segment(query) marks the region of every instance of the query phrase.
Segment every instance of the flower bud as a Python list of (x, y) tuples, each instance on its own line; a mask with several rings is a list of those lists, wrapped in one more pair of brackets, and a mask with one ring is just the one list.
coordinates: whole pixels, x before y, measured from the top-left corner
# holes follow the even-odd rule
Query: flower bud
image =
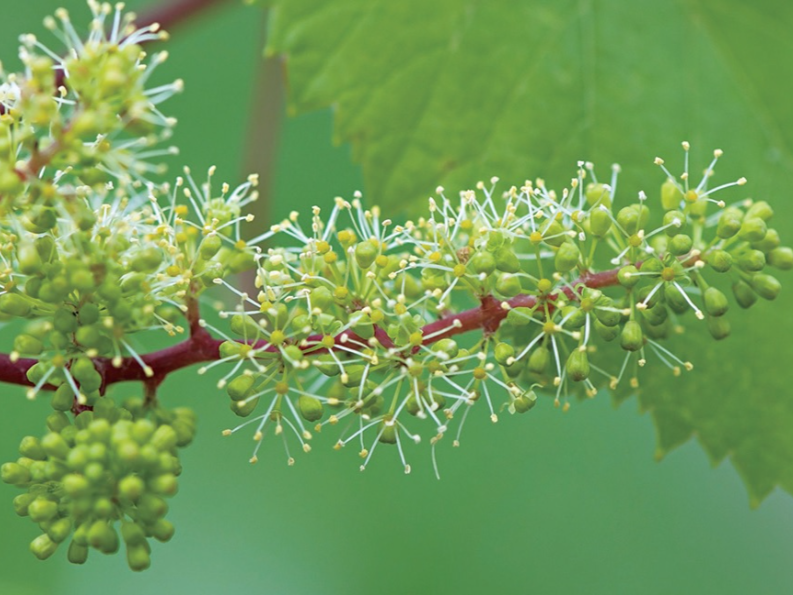
[(737, 260), (737, 265), (743, 270), (751, 272), (757, 272), (763, 269), (766, 261), (764, 253), (758, 250), (748, 250), (739, 256)]
[(611, 228), (613, 222), (609, 211), (599, 207), (591, 209), (589, 216), (589, 226), (592, 235), (597, 238), (602, 238), (606, 236)]
[(689, 253), (693, 245), (693, 240), (689, 235), (680, 233), (671, 238), (668, 243), (668, 251), (675, 256), (681, 256)]
[(598, 335), (606, 341), (611, 341), (617, 337), (620, 333), (620, 326), (616, 324), (612, 326), (604, 325), (600, 320), (596, 319), (594, 323), (594, 328)]
[(30, 471), (23, 466), (17, 463), (10, 462), (3, 464), (0, 468), (0, 478), (4, 483), (21, 486), (28, 483), (31, 478)]
[(630, 288), (634, 287), (641, 279), (641, 276), (637, 275), (638, 269), (632, 265), (628, 265), (621, 268), (618, 273), (618, 281), (623, 287)]
[(209, 260), (215, 256), (222, 246), (222, 238), (216, 233), (212, 233), (204, 237), (199, 248), (200, 257), (205, 260)]
[(16, 316), (23, 317), (29, 314), (31, 307), (29, 301), (19, 294), (13, 293), (5, 293), (0, 296), (0, 312), (12, 316)]
[(520, 413), (525, 413), (534, 407), (537, 401), (537, 396), (533, 390), (529, 390), (518, 397), (512, 402), (515, 412)]
[(169, 521), (163, 518), (160, 518), (150, 527), (151, 535), (160, 542), (167, 542), (172, 538), (175, 532), (173, 524)]
[(765, 221), (759, 218), (752, 218), (746, 217), (743, 222), (738, 233), (738, 238), (744, 241), (755, 242), (762, 240), (765, 236), (767, 232), (767, 227)]
[(469, 262), (470, 266), (475, 273), (488, 275), (495, 271), (496, 267), (496, 262), (494, 257), (490, 252), (484, 251), (477, 251), (471, 258)]
[(769, 228), (761, 241), (752, 242), (752, 248), (759, 250), (766, 253), (780, 246), (781, 240), (777, 231), (777, 230)]
[(382, 426), (381, 435), (380, 433), (379, 440), (380, 442), (388, 444), (396, 444), (397, 440), (397, 429), (396, 424), (390, 425), (385, 422), (381, 422)]
[(30, 503), (28, 507), (28, 513), (30, 517), (34, 522), (39, 523), (53, 519), (58, 514), (58, 505), (57, 503), (42, 496), (39, 496)]
[(445, 353), (448, 357), (448, 359), (453, 359), (457, 356), (459, 352), (459, 348), (456, 342), (453, 339), (448, 338), (439, 340), (432, 348), (432, 351)]
[(666, 212), (663, 218), (663, 225), (668, 226), (665, 231), (666, 235), (670, 237), (673, 237), (681, 232), (686, 222), (686, 218), (685, 214), (676, 210)]
[(60, 433), (50, 432), (43, 437), (41, 441), (42, 447), (49, 457), (65, 460), (69, 454), (71, 449)]
[(590, 367), (586, 351), (575, 347), (567, 359), (566, 366), (566, 370), (569, 377), (574, 381), (583, 381), (590, 375)]
[(770, 251), (768, 255), (768, 263), (772, 266), (781, 270), (789, 270), (793, 268), (793, 249), (786, 247), (779, 247)]
[(778, 295), (781, 289), (781, 285), (775, 277), (765, 274), (757, 274), (753, 276), (751, 283), (752, 287), (759, 296), (767, 300), (774, 300)]
[(580, 252), (578, 246), (573, 242), (564, 242), (559, 247), (556, 253), (554, 262), (556, 270), (561, 273), (567, 273), (577, 266), (580, 256)]
[(717, 236), (723, 239), (728, 239), (734, 236), (741, 228), (743, 217), (743, 213), (738, 208), (730, 207), (723, 210), (719, 218), (716, 231)]
[(708, 287), (703, 294), (704, 306), (705, 311), (712, 317), (719, 317), (726, 313), (729, 307), (729, 304), (725, 295), (721, 291), (714, 287)]
[(175, 430), (169, 425), (164, 424), (159, 426), (152, 436), (150, 443), (160, 451), (171, 451), (176, 447), (177, 437)]
[(522, 288), (520, 278), (512, 274), (506, 273), (499, 276), (494, 289), (501, 295), (507, 298), (511, 298), (521, 294)]
[(226, 387), (226, 391), (228, 395), (232, 400), (237, 401), (247, 398), (250, 394), (255, 381), (254, 376), (250, 374), (243, 374), (236, 377), (229, 382)]
[(323, 405), (319, 399), (305, 395), (301, 395), (298, 400), (297, 407), (301, 415), (306, 421), (313, 422), (322, 418), (323, 414)]
[(681, 290), (676, 286), (670, 283), (667, 283), (664, 288), (664, 297), (667, 304), (674, 312), (681, 314), (689, 310), (690, 307)]
[(669, 177), (661, 186), (661, 194), (660, 199), (662, 207), (665, 211), (670, 211), (679, 207), (681, 202), (683, 199), (683, 195), (676, 182)]
[(309, 300), (312, 308), (318, 308), (324, 312), (331, 308), (334, 303), (333, 293), (324, 285), (321, 285), (311, 290), (309, 294)]
[(550, 353), (548, 349), (541, 345), (534, 349), (529, 358), (527, 366), (529, 371), (535, 374), (543, 374), (548, 366), (550, 359)]
[(374, 262), (379, 253), (378, 247), (375, 243), (368, 241), (362, 241), (356, 245), (354, 252), (355, 260), (358, 266), (362, 269), (368, 269)]
[(503, 246), (495, 252), (494, 257), (497, 269), (507, 273), (516, 273), (521, 270), (520, 263), (513, 248), (509, 246)]
[(611, 208), (611, 197), (608, 189), (603, 183), (590, 183), (586, 185), (585, 194), (586, 203), (592, 207), (597, 207), (601, 205), (605, 206), (607, 208)]
[(147, 546), (141, 544), (137, 545), (129, 545), (126, 549), (126, 556), (128, 565), (130, 569), (137, 572), (145, 570), (149, 568), (151, 564), (151, 558)]
[(80, 385), (81, 390), (87, 393), (99, 389), (102, 383), (102, 378), (95, 368), (93, 362), (88, 357), (78, 357), (72, 361), (70, 372)]
[(732, 285), (732, 290), (738, 304), (744, 309), (751, 307), (757, 300), (757, 295), (750, 285), (743, 281), (739, 280)]
[(643, 318), (651, 325), (657, 326), (666, 321), (668, 317), (668, 311), (666, 307), (663, 303), (656, 303), (655, 305), (642, 311)]
[(715, 340), (721, 340), (727, 337), (730, 333), (731, 329), (730, 324), (726, 317), (721, 317), (708, 316), (707, 321), (708, 330)]
[(713, 250), (706, 254), (705, 260), (716, 272), (726, 272), (732, 267), (732, 258), (730, 254), (724, 250)]
[(30, 544), (30, 551), (40, 560), (44, 560), (48, 558), (56, 551), (58, 544), (51, 539), (47, 534), (42, 534), (34, 539)]
[(752, 218), (757, 217), (767, 222), (773, 215), (773, 211), (769, 204), (765, 201), (756, 201), (746, 210), (746, 218)]
[(19, 334), (14, 341), (14, 350), (24, 355), (39, 355), (43, 350), (44, 346), (40, 340), (30, 335), (24, 334)]
[(133, 258), (130, 263), (132, 270), (144, 273), (151, 273), (157, 270), (163, 260), (163, 253), (161, 249), (155, 246), (148, 245), (139, 251)]
[(620, 344), (623, 349), (629, 351), (637, 351), (643, 347), (643, 336), (641, 327), (639, 323), (633, 320), (630, 320), (624, 324), (620, 337)]
[(143, 480), (137, 475), (128, 475), (121, 479), (118, 484), (118, 492), (121, 497), (135, 502), (141, 497), (145, 490), (145, 485)]
[(68, 549), (67, 558), (72, 564), (82, 564), (87, 561), (88, 553), (88, 548), (86, 545), (82, 545), (73, 540), (70, 544)]
[(515, 353), (513, 346), (507, 343), (500, 342), (496, 346), (494, 350), (494, 357), (497, 362), (502, 365), (507, 365), (509, 359), (514, 357)]

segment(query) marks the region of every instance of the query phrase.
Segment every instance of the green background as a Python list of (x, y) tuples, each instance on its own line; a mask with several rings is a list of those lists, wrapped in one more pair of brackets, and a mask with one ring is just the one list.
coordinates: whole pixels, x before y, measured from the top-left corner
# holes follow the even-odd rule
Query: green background
[[(443, 479), (435, 481), (426, 445), (408, 450), (414, 474), (403, 476), (396, 453), (382, 450), (364, 474), (354, 449), (334, 453), (329, 439), (317, 436), (311, 455), (298, 454), (296, 466), (287, 468), (281, 444), (266, 440), (256, 467), (246, 463), (254, 443), (245, 432), (223, 439), (220, 430), (236, 423), (213, 379), (188, 369), (168, 379), (160, 394), (171, 405), (192, 404), (200, 415), (199, 438), (185, 453), (181, 492), (170, 504), (177, 532), (171, 544), (154, 546), (152, 569), (140, 575), (129, 572), (122, 556), (104, 557), (94, 552), (85, 568), (70, 566), (61, 552), (42, 564), (27, 551), (27, 542), (37, 534), (33, 524), (14, 515), (10, 502), (15, 490), (0, 484), (0, 594), (187, 593), (381, 594), (422, 593), (791, 593), (793, 584), (793, 499), (777, 490), (758, 510), (750, 511), (745, 490), (733, 468), (725, 463), (713, 470), (701, 449), (691, 441), (658, 464), (653, 462), (654, 432), (649, 417), (637, 415), (635, 399), (615, 410), (604, 396), (574, 407), (566, 416), (544, 403), (527, 416), (506, 416), (494, 427), (483, 411), (472, 411), (459, 450), (442, 443), (438, 454)], [(242, 178), (245, 140), (261, 46), (261, 12), (232, 3), (174, 33), (165, 75), (185, 78), (186, 92), (165, 106), (180, 122), (174, 142), (183, 149), (179, 160), (198, 171), (216, 163), (219, 177), (233, 183)], [(341, 195), (349, 197), (361, 184), (360, 170), (350, 162), (348, 147), (331, 147), (331, 115), (322, 111), (282, 122), (271, 207), (272, 220)], [(17, 387), (3, 387), (0, 421), (0, 459), (13, 459), (21, 436), (41, 433), (47, 401), (29, 403)], [(0, 57), (8, 70), (16, 69), (16, 35), (29, 30), (48, 40), (40, 19), (64, 2), (7, 0), (0, 24)], [(68, 1), (76, 24), (86, 14), (81, 1)], [(137, 385), (120, 386), (115, 395), (133, 394)]]

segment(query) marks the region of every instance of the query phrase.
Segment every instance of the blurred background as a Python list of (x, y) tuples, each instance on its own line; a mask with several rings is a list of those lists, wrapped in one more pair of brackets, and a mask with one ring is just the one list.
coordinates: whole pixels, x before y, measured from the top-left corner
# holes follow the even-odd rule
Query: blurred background
[[(168, 405), (193, 405), (200, 415), (199, 437), (183, 454), (184, 473), (169, 516), (178, 529), (172, 543), (154, 546), (152, 569), (139, 575), (128, 570), (123, 555), (104, 557), (94, 551), (85, 567), (70, 566), (63, 551), (41, 563), (28, 552), (28, 542), (38, 533), (31, 522), (16, 517), (10, 504), (16, 490), (0, 483), (0, 591), (3, 595), (185, 593), (369, 594), (436, 593), (677, 593), (762, 594), (793, 593), (793, 498), (778, 491), (752, 512), (738, 475), (727, 463), (713, 469), (701, 449), (691, 441), (660, 463), (654, 463), (654, 430), (649, 417), (638, 414), (635, 399), (615, 410), (604, 396), (573, 407), (565, 416), (546, 404), (525, 416), (503, 416), (495, 427), (482, 410), (471, 412), (459, 450), (442, 442), (438, 454), (442, 480), (435, 480), (427, 445), (408, 450), (414, 473), (404, 476), (396, 453), (382, 449), (364, 474), (358, 471), (359, 460), (354, 449), (334, 452), (331, 440), (316, 437), (311, 455), (298, 454), (296, 466), (288, 468), (281, 444), (266, 440), (256, 467), (247, 463), (254, 442), (245, 432), (223, 439), (220, 430), (237, 424), (213, 378), (187, 369), (169, 378), (160, 393)], [(280, 87), (264, 98), (255, 83), (262, 70), (264, 12), (232, 1), (174, 31), (161, 78), (184, 78), (186, 92), (166, 103), (164, 111), (180, 119), (174, 141), (183, 150), (176, 162), (200, 171), (215, 163), (219, 178), (234, 184), (267, 159), (246, 155), (246, 145), (265, 147), (267, 139), (251, 138), (263, 101), (277, 100)], [(350, 160), (348, 147), (331, 145), (331, 114), (325, 111), (287, 119), (279, 111), (273, 120), (279, 127), (268, 210), (270, 221), (256, 221), (264, 227), (295, 209), (303, 211), (361, 188), (361, 173)], [(83, 0), (5, 0), (0, 25), (0, 58), (8, 71), (17, 69), (17, 34), (30, 31), (49, 44), (41, 20), (59, 5), (69, 7), (76, 25), (88, 21)], [(20, 388), (4, 386), (0, 419), (0, 459), (13, 460), (21, 436), (42, 432), (47, 401), (27, 402)], [(138, 385), (121, 385), (114, 395), (135, 394)], [(5, 333), (0, 339), (5, 348), (12, 339)]]

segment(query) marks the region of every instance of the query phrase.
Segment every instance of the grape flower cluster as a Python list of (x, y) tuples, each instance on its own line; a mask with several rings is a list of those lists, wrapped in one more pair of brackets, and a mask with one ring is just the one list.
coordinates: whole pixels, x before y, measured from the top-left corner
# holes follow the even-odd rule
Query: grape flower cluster
[[(164, 517), (181, 469), (176, 452), (194, 438), (197, 420), (189, 408), (166, 409), (157, 392), (164, 377), (181, 368), (200, 363), (199, 375), (217, 366), (232, 413), (246, 419), (223, 434), (252, 430), (254, 463), (268, 433), (282, 439), (290, 465), (293, 450), (310, 451), (316, 435), (334, 432), (329, 446), (356, 450), (364, 470), (381, 444), (393, 447), (403, 470), (410, 473), (406, 443), (430, 442), (433, 465), (437, 446), (444, 439), (457, 446), (466, 419), (476, 404), (495, 422), (505, 414), (527, 413), (544, 397), (566, 411), (576, 397), (593, 398), (601, 388), (638, 387), (643, 366), (663, 365), (676, 375), (693, 368), (686, 355), (673, 353), (665, 339), (692, 323), (721, 340), (729, 335), (732, 302), (743, 308), (777, 297), (781, 285), (768, 269), (793, 269), (793, 252), (771, 226), (773, 212), (769, 203), (740, 196), (745, 178), (711, 187), (718, 150), (699, 181), (689, 177), (689, 145), (685, 142), (683, 172), (675, 175), (661, 160), (658, 190), (629, 199), (617, 196), (618, 166), (600, 181), (591, 162), (579, 162), (568, 188), (558, 194), (539, 179), (503, 189), (495, 178), (455, 197), (438, 188), (423, 217), (397, 225), (357, 195), (350, 201), (340, 198), (302, 220), (297, 213), (249, 238), (242, 235), (243, 224), (254, 220), (245, 208), (258, 198), (255, 175), (235, 188), (214, 182), (214, 167), (198, 182), (188, 168), (174, 183), (156, 182), (174, 123), (158, 106), (182, 87), (180, 82), (150, 87), (148, 80), (167, 53), (146, 54), (140, 45), (166, 37), (156, 24), (138, 28), (123, 7), (88, 1), (93, 16), (87, 37), (80, 36), (63, 9), (44, 23), (65, 45), (62, 55), (28, 35), (21, 37), (23, 72), (8, 74), (0, 68), (0, 318), (14, 330), (13, 350), (0, 356), (0, 380), (25, 386), (30, 400), (47, 393), (51, 407), (45, 436), (23, 438), (19, 458), (2, 466), (2, 480), (23, 490), (14, 500), (15, 511), (40, 526), (30, 550), (44, 559), (69, 538), (68, 560), (84, 563), (90, 547), (113, 554), (124, 541), (130, 568), (140, 571), (150, 565), (148, 539), (169, 540), (174, 528)], [(210, 288), (224, 289), (228, 304), (219, 308), (220, 324), (211, 324), (200, 314)], [(108, 393), (113, 383), (139, 380), (142, 392), (116, 406)], [(146, 335), (175, 337), (171, 347), (146, 353)], [(252, 272), (254, 287), (244, 287), (238, 273)]]

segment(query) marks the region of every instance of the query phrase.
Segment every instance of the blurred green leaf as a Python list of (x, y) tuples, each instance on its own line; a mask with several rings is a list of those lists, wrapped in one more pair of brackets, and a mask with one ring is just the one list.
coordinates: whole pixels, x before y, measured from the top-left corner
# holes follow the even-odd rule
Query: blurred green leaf
[[(576, 159), (618, 161), (622, 166), (621, 188), (628, 196), (642, 188), (654, 199), (661, 179), (650, 163), (656, 154), (670, 155), (684, 139), (692, 142), (694, 162), (703, 165), (713, 148), (725, 149), (729, 180), (746, 174), (751, 192), (774, 199), (790, 181), (793, 159), (793, 71), (792, 4), (770, 0), (747, 4), (737, 0), (661, 2), (494, 0), (484, 2), (455, 0), (383, 2), (367, 0), (308, 0), (299, 3), (274, 0), (268, 53), (286, 53), (292, 113), (332, 106), (335, 112), (335, 139), (352, 145), (354, 158), (362, 164), (368, 199), (395, 210), (420, 204), (440, 184), (456, 192), (494, 174), (511, 184), (539, 175), (560, 186), (572, 175)], [(793, 325), (782, 313), (793, 303), (787, 294), (772, 305), (755, 306), (750, 324), (733, 312), (733, 335), (727, 343), (714, 344), (703, 327), (691, 331), (675, 350), (696, 363), (696, 372), (674, 380), (652, 370), (640, 393), (640, 403), (656, 419), (660, 455), (696, 435), (714, 463), (729, 456), (747, 484), (752, 502), (757, 503), (777, 485), (793, 493), (793, 402), (783, 368), (793, 352), (787, 341)], [(791, 238), (791, 203), (776, 201), (778, 231)], [(674, 172), (683, 170), (681, 160), (668, 160)]]

